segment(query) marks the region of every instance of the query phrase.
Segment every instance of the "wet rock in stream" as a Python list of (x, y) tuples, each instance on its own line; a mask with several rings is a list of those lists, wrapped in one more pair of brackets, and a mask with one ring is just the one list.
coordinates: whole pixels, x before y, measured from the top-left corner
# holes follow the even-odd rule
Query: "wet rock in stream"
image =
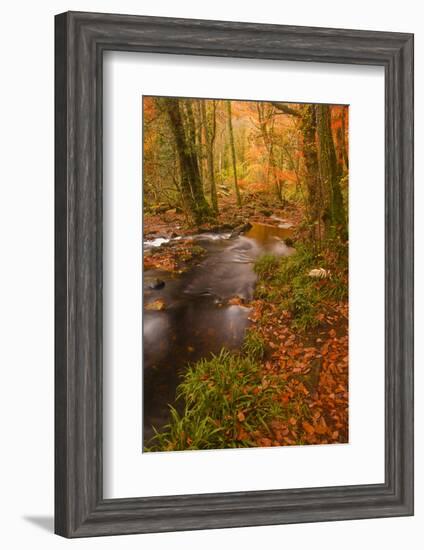
[(158, 278), (149, 283), (148, 285), (148, 289), (155, 290), (159, 290), (165, 287), (165, 282), (162, 280)]

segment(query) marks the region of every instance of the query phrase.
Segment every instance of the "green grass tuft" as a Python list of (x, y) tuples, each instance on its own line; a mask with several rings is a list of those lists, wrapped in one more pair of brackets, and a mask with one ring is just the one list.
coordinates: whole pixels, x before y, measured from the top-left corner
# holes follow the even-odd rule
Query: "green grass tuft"
[(223, 350), (220, 354), (207, 360), (203, 359), (190, 366), (186, 372), (177, 392), (178, 399), (186, 405), (181, 415), (175, 408), (171, 408), (170, 422), (161, 432), (157, 433), (146, 450), (159, 451), (198, 449), (216, 449), (255, 446), (254, 439), (248, 435), (266, 425), (270, 420), (278, 418), (286, 419), (289, 411), (276, 400), (285, 384), (280, 376), (273, 374), (264, 374), (257, 360), (246, 354), (238, 354)]
[(246, 353), (250, 357), (260, 361), (263, 359), (266, 351), (266, 345), (264, 340), (260, 334), (253, 329), (247, 331), (243, 342), (242, 351)]
[(258, 259), (255, 263), (254, 268), (255, 273), (262, 279), (271, 279), (275, 273), (278, 268), (279, 264), (279, 259), (275, 256), (271, 254), (265, 254)]

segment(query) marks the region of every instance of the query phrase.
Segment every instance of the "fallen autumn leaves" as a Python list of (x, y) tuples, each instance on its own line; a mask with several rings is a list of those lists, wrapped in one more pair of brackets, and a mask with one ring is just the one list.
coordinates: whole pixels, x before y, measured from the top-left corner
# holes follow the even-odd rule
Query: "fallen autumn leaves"
[[(288, 422), (271, 422), (270, 431), (260, 430), (254, 435), (257, 445), (280, 445), (309, 444), (344, 443), (348, 441), (348, 364), (347, 303), (337, 304), (330, 309), (331, 315), (322, 314), (320, 326), (310, 334), (294, 332), (284, 312), (279, 319), (275, 313), (275, 305), (256, 300), (251, 317), (253, 321), (261, 319), (261, 326), (253, 329), (259, 331), (266, 345), (271, 350), (270, 359), (264, 364), (264, 370), (277, 373), (285, 380), (286, 384), (279, 397), (283, 404), (296, 403), (296, 416), (291, 417)], [(266, 315), (269, 309), (274, 311), (272, 315)]]

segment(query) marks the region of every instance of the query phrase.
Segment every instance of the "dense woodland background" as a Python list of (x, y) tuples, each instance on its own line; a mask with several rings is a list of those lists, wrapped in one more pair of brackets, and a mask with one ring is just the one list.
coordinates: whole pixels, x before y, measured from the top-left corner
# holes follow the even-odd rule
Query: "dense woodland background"
[(188, 221), (200, 225), (219, 216), (222, 202), (233, 195), (235, 206), (239, 208), (258, 198), (268, 197), (278, 206), (294, 200), (301, 205), (311, 238), (318, 241), (336, 233), (346, 240), (347, 234), (348, 116), (348, 107), (336, 105), (189, 99), (158, 97), (143, 97), (144, 125), (144, 207), (146, 212), (159, 212), (164, 209), (176, 207), (184, 212)]

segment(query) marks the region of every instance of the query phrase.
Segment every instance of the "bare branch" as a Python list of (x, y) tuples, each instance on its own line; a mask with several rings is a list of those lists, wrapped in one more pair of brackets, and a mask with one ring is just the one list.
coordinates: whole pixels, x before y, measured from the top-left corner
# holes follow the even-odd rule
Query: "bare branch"
[(279, 102), (271, 102), (272, 105), (281, 112), (285, 114), (291, 115), (297, 117), (301, 117), (301, 115), (299, 111), (288, 106), (287, 104)]

